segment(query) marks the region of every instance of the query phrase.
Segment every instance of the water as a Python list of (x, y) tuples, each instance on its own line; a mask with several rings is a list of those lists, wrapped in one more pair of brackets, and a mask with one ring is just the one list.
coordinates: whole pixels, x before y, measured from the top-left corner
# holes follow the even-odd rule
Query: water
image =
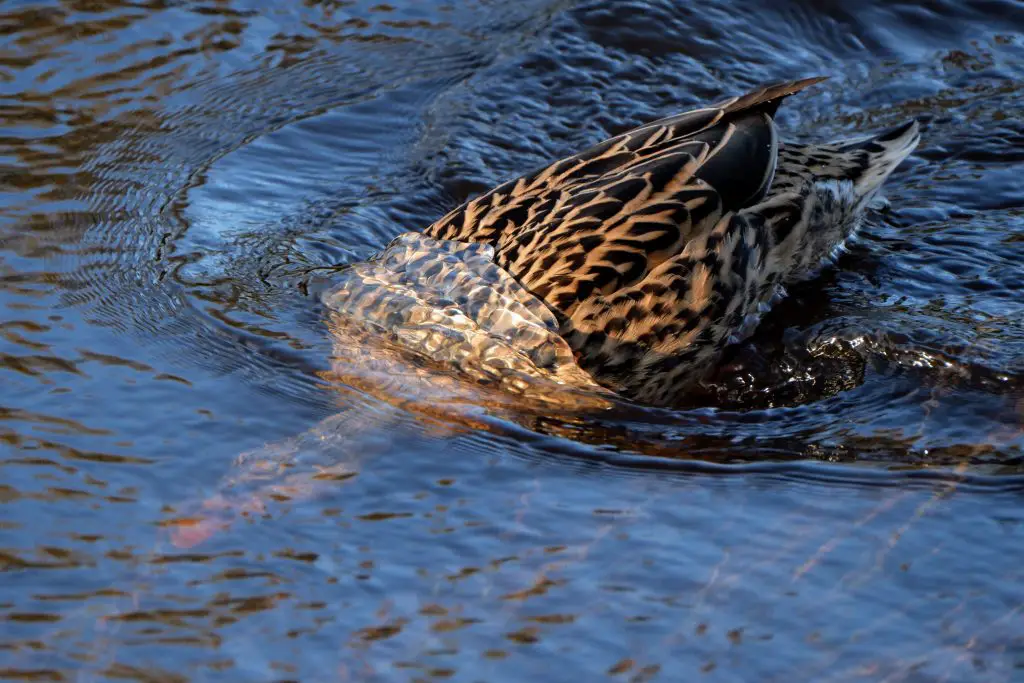
[[(1024, 679), (1024, 296), (1024, 36), (1024, 14), (1014, 1), (893, 3), (556, 1), (436, 3), (10, 2), (0, 16), (0, 455), (0, 680), (618, 680), (1011, 681)], [(779, 117), (786, 139), (815, 140), (852, 136), (917, 117), (924, 123), (922, 146), (891, 178), (858, 241), (833, 269), (790, 293), (691, 406), (665, 411), (630, 405), (536, 407), (490, 392), (454, 395), (442, 378), (380, 388), (328, 381), (332, 343), (315, 292), (336, 266), (365, 258), (404, 230), (421, 228), (474, 193), (642, 122), (769, 81), (817, 74), (832, 80), (786, 102)]]

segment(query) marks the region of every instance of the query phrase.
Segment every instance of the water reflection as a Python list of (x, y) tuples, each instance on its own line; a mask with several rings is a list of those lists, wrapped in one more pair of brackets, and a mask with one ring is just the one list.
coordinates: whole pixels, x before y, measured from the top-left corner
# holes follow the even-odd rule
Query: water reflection
[[(36, 596), (39, 605), (10, 619), (31, 628), (48, 647), (67, 645), (98, 672), (141, 671), (147, 654), (186, 645), (190, 665), (211, 673), (226, 667), (239, 676), (284, 669), (297, 677), (390, 678), (397, 670), (471, 672), (513, 677), (524, 668), (537, 676), (568, 655), (595, 673), (670, 667), (680, 671), (737, 670), (768, 678), (799, 672), (810, 679), (853, 680), (880, 675), (905, 678), (914, 671), (968, 678), (987, 670), (994, 680), (1010, 680), (1019, 643), (1019, 552), (981, 540), (1013, 537), (1023, 520), (1013, 511), (1021, 491), (1021, 481), (966, 479), (902, 484), (870, 472), (855, 482), (846, 470), (772, 474), (608, 477), (596, 470), (554, 467), (548, 454), (534, 478), (524, 478), (514, 460), (488, 468), (505, 490), (466, 495), (478, 468), (436, 465), (409, 476), (407, 447), (423, 447), (436, 436), (405, 434), (381, 458), (378, 469), (337, 484), (318, 504), (277, 501), (273, 510), (198, 549), (116, 554), (137, 568), (124, 588)], [(54, 605), (101, 603), (114, 609), (55, 614)], [(480, 441), (468, 434), (452, 443), (452, 453), (476, 453)], [(985, 578), (982, 593), (949, 580), (952, 575)], [(399, 480), (412, 485), (384, 500), (378, 494)], [(301, 659), (289, 655), (291, 642), (305, 642)], [(606, 483), (614, 482), (619, 491), (611, 501)], [(413, 551), (429, 540), (429, 556)], [(90, 633), (79, 647), (67, 641)], [(922, 623), (941, 623), (942, 629), (920, 628)]]

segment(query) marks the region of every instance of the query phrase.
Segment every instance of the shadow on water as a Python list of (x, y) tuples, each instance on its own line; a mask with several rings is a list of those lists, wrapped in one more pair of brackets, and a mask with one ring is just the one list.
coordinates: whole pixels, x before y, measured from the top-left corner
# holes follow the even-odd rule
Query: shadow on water
[[(0, 678), (48, 680), (561, 680), (559, 673), (620, 679), (1012, 681), (1024, 667), (1020, 479), (1024, 441), (1024, 191), (1018, 177), (1024, 157), (1024, 25), (1013, 2), (693, 3), (650, 0), (551, 2), (78, 3), (21, 2), (0, 11), (0, 518)], [(363, 260), (401, 232), (421, 228), (476, 192), (648, 120), (768, 81), (821, 73), (832, 80), (786, 103), (779, 120), (787, 139), (846, 138), (916, 116), (924, 125), (922, 146), (893, 176), (852, 249), (818, 279), (794, 288), (686, 407), (664, 410), (559, 390), (527, 400), (487, 386), (457, 384), (406, 359), (382, 375), (335, 348), (316, 292), (341, 266)]]

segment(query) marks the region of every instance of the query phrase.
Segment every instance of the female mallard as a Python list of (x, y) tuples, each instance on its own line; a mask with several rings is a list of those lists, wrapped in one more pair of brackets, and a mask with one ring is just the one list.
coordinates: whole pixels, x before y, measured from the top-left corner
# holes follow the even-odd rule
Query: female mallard
[[(421, 233), (403, 233), (375, 258), (345, 268), (324, 297), (335, 345), (333, 377), (341, 380), (341, 390), (355, 389), (425, 417), (433, 427), (488, 429), (473, 407), (529, 409), (546, 418), (554, 410), (589, 410), (607, 407), (607, 389), (652, 404), (671, 404), (713, 367), (727, 345), (750, 334), (760, 314), (786, 284), (809, 277), (857, 229), (864, 207), (888, 175), (917, 146), (919, 130), (913, 122), (874, 138), (823, 145), (781, 144), (772, 117), (782, 99), (821, 80), (816, 78), (770, 86), (741, 97), (642, 126), (495, 189), (459, 207)], [(189, 547), (232, 520), (224, 509), (259, 510), (271, 500), (312, 494), (320, 485), (349, 477), (359, 449), (348, 443), (369, 425), (374, 436), (388, 423), (388, 411), (348, 408), (299, 437), (241, 457), (239, 473), (227, 482), (227, 495), (211, 498), (198, 518), (180, 521), (173, 542)], [(341, 437), (351, 458), (316, 465), (313, 477), (293, 472), (296, 460)], [(548, 392), (550, 380), (585, 392)]]
[(808, 278), (857, 230), (865, 207), (885, 179), (919, 142), (916, 121), (871, 138), (820, 145), (781, 143), (773, 117), (782, 99), (824, 79), (814, 78), (768, 86), (748, 94), (641, 126), (495, 189), (460, 206), (418, 235), (401, 237), (377, 260), (357, 270), (326, 299), (332, 310), (372, 317), (404, 345), (457, 365), (471, 360), (533, 374), (549, 367), (551, 376), (569, 384), (596, 383), (630, 398), (652, 404), (670, 404), (711, 370), (727, 345), (746, 337), (784, 285)]

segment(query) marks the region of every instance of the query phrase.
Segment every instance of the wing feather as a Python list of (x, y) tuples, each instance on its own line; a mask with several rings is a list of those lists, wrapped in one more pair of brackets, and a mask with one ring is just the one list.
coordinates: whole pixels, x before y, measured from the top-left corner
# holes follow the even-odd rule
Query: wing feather
[[(637, 298), (644, 283), (685, 282), (688, 291), (701, 282), (709, 265), (694, 264), (692, 257), (723, 226), (731, 225), (733, 215), (763, 198), (772, 184), (778, 157), (778, 137), (772, 117), (782, 99), (823, 79), (813, 78), (776, 84), (702, 108), (640, 126), (501, 186), (460, 206), (428, 228), (424, 234), (437, 239), (485, 243), (495, 249), (495, 262), (553, 310), (562, 322), (581, 322), (577, 313), (584, 309), (592, 313), (621, 292)], [(642, 295), (650, 306), (657, 302), (647, 292)]]

